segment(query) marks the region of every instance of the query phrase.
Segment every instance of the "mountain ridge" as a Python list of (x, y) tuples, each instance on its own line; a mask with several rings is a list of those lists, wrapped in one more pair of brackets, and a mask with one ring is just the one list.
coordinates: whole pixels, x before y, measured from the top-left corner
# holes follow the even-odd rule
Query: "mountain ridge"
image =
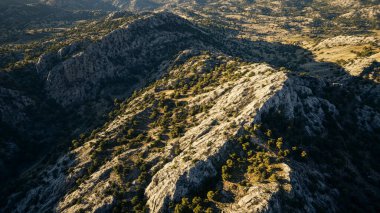
[(54, 0), (1, 2), (0, 5), (0, 63), (0, 212), (265, 212), (377, 212), (380, 187), (379, 147), (380, 135), (380, 58), (379, 3), (370, 0), (302, 1), (280, 0), (234, 1), (90, 0), (68, 1)]
[[(212, 36), (189, 22), (175, 15), (164, 12), (148, 15), (114, 31), (97, 43), (84, 49), (87, 54), (101, 55), (105, 52), (125, 51), (127, 55), (132, 52), (141, 52), (145, 49), (155, 47), (156, 41), (164, 41), (169, 38), (159, 50), (168, 49), (177, 38), (197, 38), (179, 46), (169, 58), (160, 56), (156, 65), (161, 71), (144, 87), (124, 102), (116, 102), (116, 108), (102, 127), (73, 141), (72, 150), (61, 156), (51, 164), (24, 175), (31, 186), (20, 190), (23, 194), (13, 193), (2, 206), (6, 212), (15, 209), (21, 212), (41, 212), (52, 209), (59, 212), (88, 211), (124, 211), (131, 207), (136, 211), (144, 211), (149, 208), (152, 212), (171, 211), (182, 208), (188, 208), (183, 199), (190, 196), (206, 196), (194, 190), (202, 187), (219, 192), (218, 196), (198, 204), (217, 210), (235, 212), (241, 209), (256, 209), (260, 211), (298, 210), (300, 202), (308, 212), (329, 207), (332, 211), (347, 208), (360, 208), (349, 204), (350, 194), (344, 191), (345, 186), (355, 191), (357, 185), (335, 185), (336, 181), (348, 174), (355, 173), (361, 178), (353, 182), (376, 190), (376, 175), (368, 177), (355, 172), (366, 159), (356, 161), (346, 160), (356, 166), (344, 167), (345, 172), (333, 171), (326, 161), (341, 165), (340, 159), (331, 155), (347, 155), (352, 148), (369, 141), (376, 141), (380, 115), (375, 105), (380, 100), (376, 93), (380, 88), (373, 81), (351, 76), (338, 66), (332, 67), (337, 73), (331, 74), (326, 68), (324, 76), (316, 77), (313, 71), (291, 71), (301, 67), (302, 63), (313, 63), (313, 56), (304, 61), (293, 56), (301, 49), (288, 45), (262, 42), (250, 43), (225, 51), (236, 42), (221, 44), (212, 42)], [(85, 80), (97, 82), (96, 78), (76, 72), (72, 78), (69, 71), (60, 69), (73, 63), (72, 70), (81, 71), (74, 66), (82, 61), (84, 53), (78, 53), (73, 46), (69, 47), (68, 57), (62, 54), (63, 62), (54, 60), (66, 49), (61, 49), (51, 57), (42, 56), (38, 65), (39, 75), (46, 80), (45, 90), (51, 90), (50, 80), (54, 75), (65, 76), (73, 82)], [(59, 86), (56, 91), (70, 92), (61, 99), (60, 93), (50, 93), (62, 106), (70, 106), (70, 102), (59, 102), (76, 93)], [(365, 150), (375, 163), (378, 146), (372, 143), (373, 148), (364, 146), (357, 151)], [(357, 195), (365, 203), (376, 201), (376, 196), (363, 193)], [(263, 165), (251, 171), (247, 166), (262, 160)], [(229, 165), (229, 160), (245, 173), (243, 177)], [(110, 48), (125, 43), (136, 48)], [(351, 140), (342, 130), (349, 129), (354, 136)], [(281, 66), (291, 57), (294, 61), (286, 68)], [(251, 192), (243, 196), (234, 186)], [(165, 27), (174, 23), (181, 23), (181, 28)], [(113, 60), (104, 60), (109, 67), (115, 66)], [(228, 191), (237, 197), (231, 204)], [(122, 37), (133, 38), (131, 42), (123, 42)], [(215, 180), (215, 186), (207, 186), (206, 182)], [(54, 61), (53, 65), (44, 66), (46, 60)], [(327, 149), (331, 149), (327, 157), (321, 158)], [(336, 140), (335, 149), (327, 143)], [(324, 67), (330, 67), (327, 63), (315, 62)], [(354, 143), (356, 138), (363, 138), (363, 142)], [(142, 33), (148, 31), (152, 32), (146, 38)], [(351, 116), (362, 119), (357, 121), (348, 118)], [(254, 48), (248, 56), (247, 47)], [(362, 168), (372, 168), (373, 162)], [(234, 178), (242, 178), (243, 182), (236, 182)], [(56, 77), (60, 81), (66, 81), (64, 77)], [(315, 181), (320, 185), (319, 189), (315, 189)], [(79, 97), (78, 101), (92, 100)], [(126, 65), (122, 71), (129, 73)], [(269, 180), (273, 175), (278, 181)], [(363, 103), (365, 98), (373, 101)], [(267, 156), (268, 161), (259, 156)], [(351, 128), (356, 124), (360, 128)], [(88, 60), (91, 64), (97, 61)], [(261, 180), (253, 180), (258, 176)]]

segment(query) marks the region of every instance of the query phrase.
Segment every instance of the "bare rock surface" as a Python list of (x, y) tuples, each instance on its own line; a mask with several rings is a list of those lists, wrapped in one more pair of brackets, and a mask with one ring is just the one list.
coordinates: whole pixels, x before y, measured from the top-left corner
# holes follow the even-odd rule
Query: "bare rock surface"
[(379, 42), (375, 37), (371, 37), (353, 36), (346, 36), (340, 35), (342, 36), (338, 36), (331, 38), (326, 39), (321, 42), (315, 47), (316, 49), (319, 48), (332, 47), (350, 45), (359, 45), (368, 44), (374, 42)]
[[(191, 46), (195, 48), (204, 46), (202, 37), (206, 36), (202, 31), (187, 21), (169, 13), (160, 13), (153, 15), (149, 15), (133, 22), (133, 23), (123, 26), (106, 36), (101, 41), (89, 45), (82, 51), (75, 54), (67, 54), (75, 52), (78, 45), (74, 44), (69, 47), (59, 50), (57, 54), (43, 55), (37, 64), (38, 70), (42, 77), (46, 77), (45, 89), (48, 91), (49, 95), (62, 105), (67, 105), (77, 103), (81, 103), (100, 97), (112, 96), (117, 97), (124, 97), (132, 92), (132, 88), (151, 80), (149, 77), (161, 75), (159, 73), (149, 74), (159, 62), (172, 59), (178, 51), (185, 49)], [(62, 53), (71, 56), (67, 59), (62, 56)], [(115, 83), (105, 85), (101, 82), (114, 82)]]

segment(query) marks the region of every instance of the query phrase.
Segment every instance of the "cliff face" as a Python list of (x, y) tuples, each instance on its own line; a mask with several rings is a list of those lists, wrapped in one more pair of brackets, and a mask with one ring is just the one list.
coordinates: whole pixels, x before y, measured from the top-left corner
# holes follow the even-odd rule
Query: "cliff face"
[[(64, 106), (75, 103), (80, 103), (91, 100), (112, 97), (126, 97), (126, 94), (130, 94), (133, 88), (140, 84), (140, 86), (162, 74), (157, 68), (173, 59), (179, 50), (190, 48), (204, 48), (207, 44), (207, 35), (199, 29), (186, 21), (168, 13), (162, 13), (158, 15), (144, 17), (130, 24), (121, 27), (108, 35), (98, 42), (90, 45), (81, 51), (70, 51), (74, 53), (64, 57), (60, 55), (63, 50), (53, 55), (45, 55), (41, 57), (37, 65), (39, 73), (46, 78), (46, 84), (45, 88), (51, 97)], [(53, 59), (57, 59), (57, 63), (51, 64)], [(72, 50), (77, 47), (71, 47)]]

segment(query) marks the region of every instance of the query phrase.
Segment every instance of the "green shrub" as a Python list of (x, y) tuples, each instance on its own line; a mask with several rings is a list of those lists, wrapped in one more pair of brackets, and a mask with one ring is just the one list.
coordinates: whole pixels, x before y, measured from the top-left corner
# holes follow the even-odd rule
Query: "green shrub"
[(207, 198), (211, 201), (214, 199), (215, 195), (216, 194), (212, 191), (208, 191), (207, 196)]

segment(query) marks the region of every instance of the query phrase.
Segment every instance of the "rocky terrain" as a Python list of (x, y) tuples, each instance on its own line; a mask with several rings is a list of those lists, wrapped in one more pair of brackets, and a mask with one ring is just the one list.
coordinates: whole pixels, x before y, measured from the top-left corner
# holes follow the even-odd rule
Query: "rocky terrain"
[[(173, 15), (168, 13), (163, 13), (153, 17), (149, 17), (136, 20), (131, 24), (123, 25), (105, 37), (99, 42), (90, 45), (83, 51), (78, 51), (76, 45), (59, 50), (56, 54), (43, 55), (39, 60), (37, 64), (37, 72), (46, 78), (45, 90), (49, 91), (49, 96), (53, 98), (62, 105), (66, 105), (91, 100), (99, 100), (102, 96), (111, 97), (115, 97), (119, 96), (125, 99), (126, 95), (132, 91), (125, 88), (132, 88), (138, 84), (143, 84), (160, 76), (160, 72), (157, 72), (157, 67), (164, 66), (172, 60), (179, 51), (190, 47), (194, 48), (205, 47), (209, 42), (213, 42), (213, 39), (200, 29)], [(53, 60), (56, 64), (50, 64)], [(102, 81), (108, 84), (101, 84)]]
[[(127, 9), (134, 11), (158, 10), (154, 12), (133, 13), (124, 11), (114, 12), (94, 21), (95, 16), (67, 28), (64, 33), (29, 42), (11, 43), (1, 46), (0, 99), (0, 178), (0, 212), (325, 212), (377, 212), (380, 208), (380, 169), (378, 165), (380, 148), (380, 80), (378, 14), (376, 1), (265, 1), (146, 1), (74, 1), (40, 1), (41, 5), (70, 13), (76, 8), (82, 11)], [(369, 21), (362, 25), (344, 21), (352, 18)], [(326, 25), (337, 27), (335, 32), (328, 31)], [(370, 14), (360, 15), (360, 11), (373, 10)]]

